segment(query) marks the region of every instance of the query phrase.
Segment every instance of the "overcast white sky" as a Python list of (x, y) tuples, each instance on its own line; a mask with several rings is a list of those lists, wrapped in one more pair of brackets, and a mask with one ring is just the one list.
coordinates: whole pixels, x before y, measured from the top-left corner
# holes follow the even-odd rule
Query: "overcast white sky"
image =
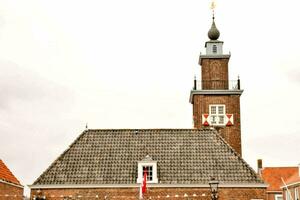
[[(24, 184), (31, 184), (68, 146), (84, 129), (87, 121), (89, 128), (192, 128), (192, 107), (188, 100), (194, 74), (199, 74), (198, 58), (200, 51), (204, 52), (204, 46), (211, 23), (210, 1), (196, 0), (108, 0), (68, 0), (0, 0), (0, 157), (20, 180)], [(263, 158), (265, 166), (296, 166), (300, 161), (300, 106), (300, 54), (299, 1), (293, 0), (278, 1), (270, 0), (246, 0), (242, 1), (230, 0), (217, 0), (216, 23), (221, 33), (220, 39), (224, 41), (225, 51), (231, 51), (230, 69), (230, 79), (235, 79), (239, 74), (244, 92), (241, 99), (243, 158), (256, 170), (256, 158)]]

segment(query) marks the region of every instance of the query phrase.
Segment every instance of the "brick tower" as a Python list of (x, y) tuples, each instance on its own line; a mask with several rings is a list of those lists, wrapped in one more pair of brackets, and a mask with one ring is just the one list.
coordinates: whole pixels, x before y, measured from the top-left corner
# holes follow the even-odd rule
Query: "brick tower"
[(194, 87), (190, 95), (190, 101), (193, 105), (194, 128), (206, 128), (214, 127), (219, 131), (221, 135), (235, 150), (238, 154), (242, 155), (241, 140), (240, 115), (240, 97), (243, 91), (240, 88), (240, 80), (233, 81), (229, 81), (228, 76), (228, 63), (230, 58), (230, 54), (223, 54), (223, 42), (218, 40), (220, 33), (215, 24), (214, 15), (212, 25), (208, 33), (208, 36), (210, 40), (205, 43), (206, 54), (199, 56), (199, 64), (201, 67), (201, 81), (194, 80)]

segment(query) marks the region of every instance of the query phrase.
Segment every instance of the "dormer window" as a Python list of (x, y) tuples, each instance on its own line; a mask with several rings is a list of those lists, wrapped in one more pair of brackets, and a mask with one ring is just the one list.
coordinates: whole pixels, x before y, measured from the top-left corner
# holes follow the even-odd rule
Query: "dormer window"
[(217, 53), (217, 45), (213, 45), (212, 47), (212, 51), (213, 53)]
[(143, 166), (143, 173), (141, 174), (147, 173), (147, 182), (153, 181), (153, 166), (152, 165), (146, 166), (147, 165)]
[(148, 154), (143, 160), (138, 162), (138, 174), (137, 183), (142, 183), (145, 171), (147, 174), (147, 183), (158, 183), (157, 172), (157, 161), (154, 161)]

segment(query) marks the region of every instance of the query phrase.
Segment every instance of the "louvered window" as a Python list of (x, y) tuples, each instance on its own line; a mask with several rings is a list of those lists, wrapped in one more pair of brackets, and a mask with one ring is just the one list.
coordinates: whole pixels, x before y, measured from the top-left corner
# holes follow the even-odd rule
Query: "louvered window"
[(212, 47), (212, 51), (213, 53), (217, 53), (217, 45), (213, 45)]

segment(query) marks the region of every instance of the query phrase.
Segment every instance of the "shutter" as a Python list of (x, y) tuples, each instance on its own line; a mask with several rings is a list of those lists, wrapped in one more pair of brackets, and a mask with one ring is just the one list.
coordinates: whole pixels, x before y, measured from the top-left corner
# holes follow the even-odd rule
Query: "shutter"
[(203, 114), (202, 117), (202, 124), (205, 126), (209, 126), (210, 125), (208, 121), (209, 115), (210, 114)]
[(227, 120), (226, 126), (233, 126), (234, 122), (233, 118), (233, 114), (226, 114)]

